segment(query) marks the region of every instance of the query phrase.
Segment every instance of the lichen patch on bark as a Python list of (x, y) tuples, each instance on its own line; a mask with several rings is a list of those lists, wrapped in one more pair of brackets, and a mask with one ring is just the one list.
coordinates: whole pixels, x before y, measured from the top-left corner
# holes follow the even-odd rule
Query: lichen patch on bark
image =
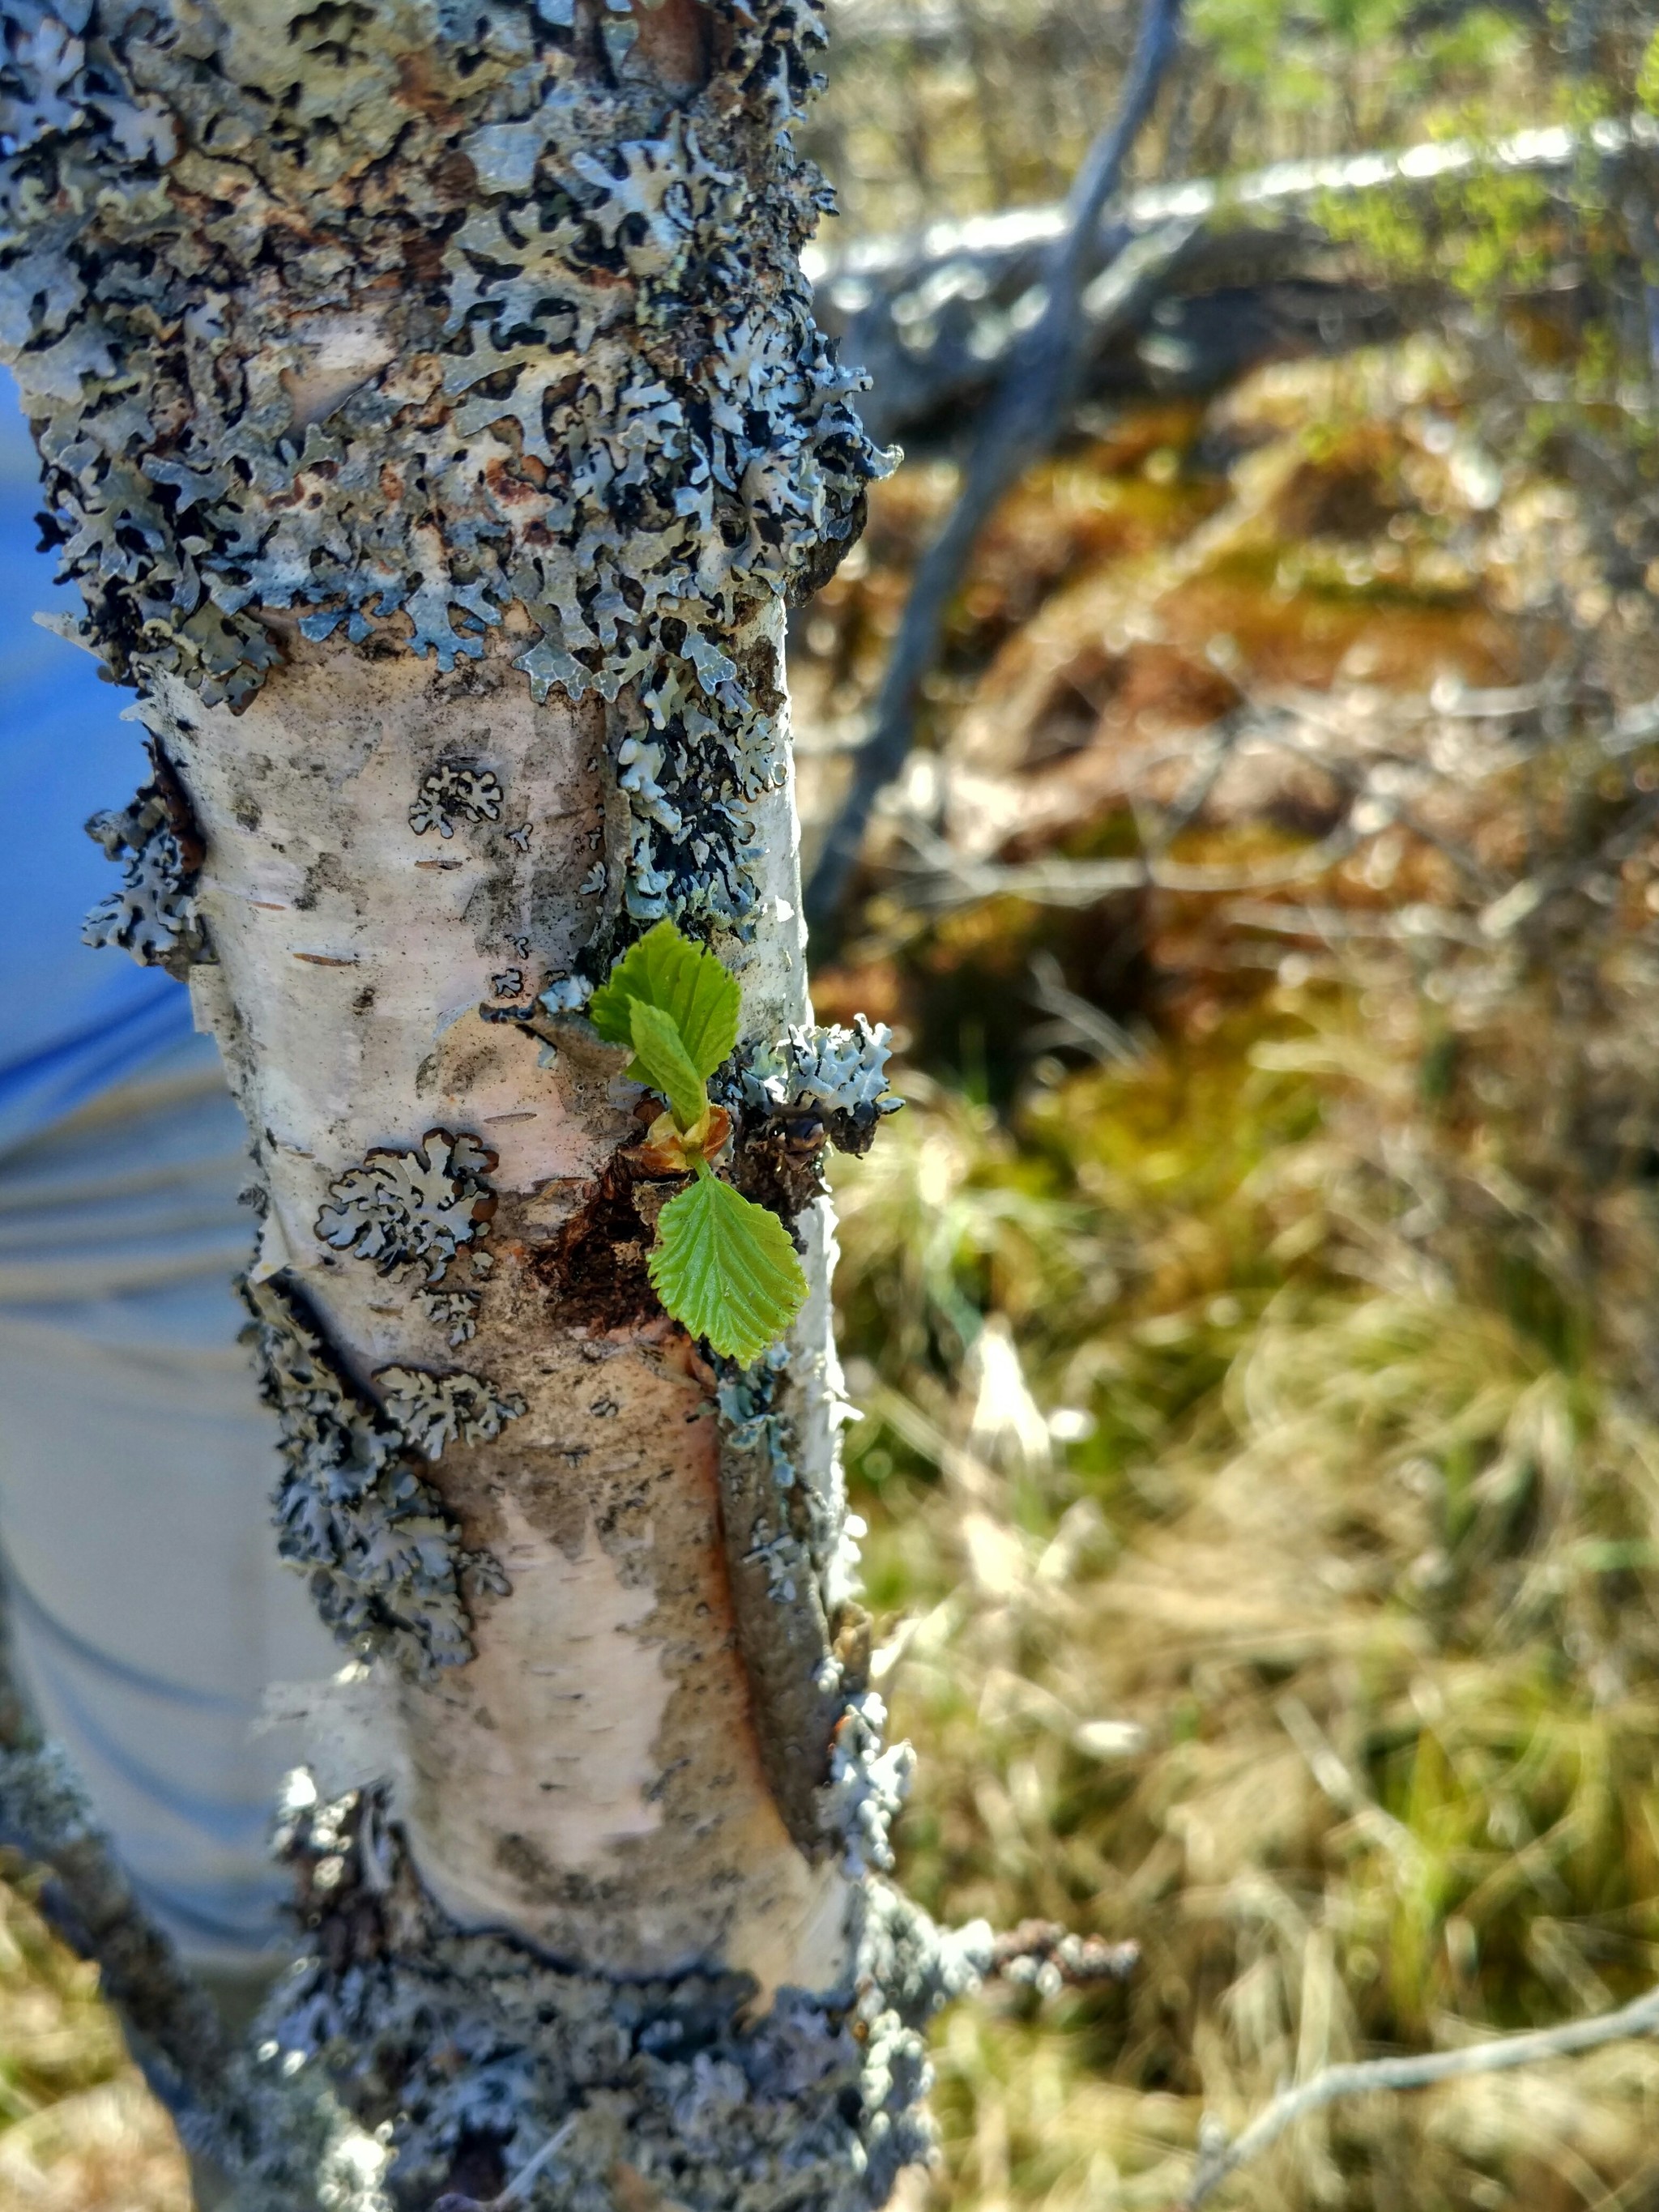
[[(286, 654), (293, 631), (457, 665), (501, 632), (537, 695), (628, 700), (620, 765), (632, 812), (626, 911), (746, 928), (758, 902), (750, 808), (784, 774), (775, 710), (743, 668), (749, 623), (852, 532), (866, 483), (882, 468), (848, 402), (858, 380), (836, 367), (813, 325), (797, 258), (823, 195), (784, 129), (809, 82), (813, 15), (800, 6), (684, 8), (647, 25), (573, 6), (568, 28), (512, 0), (461, 15), (425, 0), (337, 16), (232, 0), (176, 10), (127, 0), (21, 0), (0, 76), (0, 204), (15, 249), (0, 270), (0, 349), (15, 366), (46, 462), (51, 527), (87, 600), (88, 635), (121, 676), (176, 675), (208, 701), (245, 705)], [(602, 76), (590, 61), (595, 34), (627, 48)]]

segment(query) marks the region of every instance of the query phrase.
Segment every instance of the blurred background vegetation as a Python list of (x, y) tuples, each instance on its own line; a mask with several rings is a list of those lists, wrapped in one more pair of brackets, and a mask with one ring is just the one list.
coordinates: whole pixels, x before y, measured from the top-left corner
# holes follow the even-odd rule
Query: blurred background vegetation
[[(1382, 289), (1436, 276), (1444, 296), (1379, 345), (1261, 361), (1219, 388), (1088, 397), (1002, 507), (957, 598), (906, 774), (883, 801), (817, 994), (821, 1019), (865, 1010), (896, 1027), (908, 1110), (839, 1176), (844, 1356), (862, 1419), (848, 1438), (884, 1692), (921, 1755), (900, 1874), (940, 1917), (1048, 1918), (1142, 1947), (1126, 1987), (961, 2005), (937, 2033), (942, 2166), (907, 2185), (909, 2212), (1157, 2212), (1179, 2200), (1206, 2111), (1235, 2129), (1281, 2084), (1342, 2057), (1434, 2047), (1608, 2010), (1659, 1979), (1659, 482), (1655, 402), (1659, 242), (1640, 179), (1583, 163), (1545, 185), (1492, 167), (1431, 195), (1334, 198), (1321, 217), (1333, 251)], [(1617, 6), (1462, 8), (1446, 0), (1205, 0), (1135, 169), (1141, 180), (1640, 113), (1659, 96), (1650, 21)], [(811, 137), (847, 212), (825, 245), (1057, 198), (1115, 94), (1133, 15), (1074, 0), (832, 0), (831, 84)], [(1659, 2051), (1642, 2042), (1557, 2065), (1333, 2108), (1230, 2182), (1215, 2202), (1258, 2212), (1634, 2212), (1659, 2205)], [(184, 2170), (79, 1969), (42, 1935), (23, 1881), (0, 1901), (0, 2208), (181, 2212)], [(866, 538), (793, 626), (791, 652), (809, 849), (829, 823), (921, 549), (950, 504), (975, 419), (936, 421), (875, 496)]]

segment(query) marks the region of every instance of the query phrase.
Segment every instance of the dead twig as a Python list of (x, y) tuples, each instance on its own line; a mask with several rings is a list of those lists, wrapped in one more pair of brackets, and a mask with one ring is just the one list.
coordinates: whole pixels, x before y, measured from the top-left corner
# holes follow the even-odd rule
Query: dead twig
[(1458, 2050), (1332, 2065), (1280, 2093), (1237, 2138), (1230, 2140), (1218, 2122), (1207, 2117), (1200, 2135), (1199, 2164), (1175, 2212), (1195, 2212), (1228, 2178), (1261, 2154), (1297, 2121), (1343, 2098), (1380, 2092), (1401, 2092), (1567, 2057), (1659, 2030), (1659, 1989), (1610, 2014), (1471, 2044)]
[[(814, 872), (806, 900), (809, 920), (819, 932), (830, 928), (857, 858), (875, 797), (898, 771), (908, 750), (919, 687), (937, 658), (946, 611), (982, 526), (1035, 453), (1044, 448), (1062, 420), (1077, 371), (1084, 283), (1103, 209), (1119, 185), (1126, 158), (1152, 106), (1176, 45), (1182, 0), (1146, 0), (1118, 110), (1091, 147), (1068, 201), (1066, 222), (1044, 267), (1042, 311), (1014, 352), (969, 463), (957, 504), (919, 567), (879, 693), (868, 736), (858, 753), (849, 788)], [(1159, 279), (1194, 234), (1192, 217), (1168, 222), (1127, 252), (1090, 288), (1091, 321), (1124, 313), (1141, 287)]]
[(913, 829), (906, 834), (924, 864), (908, 892), (913, 904), (931, 913), (945, 912), (999, 896), (1016, 897), (1044, 906), (1086, 907), (1121, 893), (1146, 889), (1200, 896), (1240, 896), (1319, 878), (1351, 854), (1361, 841), (1361, 834), (1345, 820), (1331, 835), (1285, 858), (1249, 869), (1156, 861), (1152, 857), (1079, 861), (1054, 857), (1022, 864), (970, 860), (931, 833)]
[(1042, 1996), (1052, 1996), (1066, 1987), (1081, 1987), (1127, 1980), (1139, 1962), (1139, 1946), (1133, 1941), (1111, 1942), (1101, 1937), (1079, 1936), (1053, 1922), (1031, 1918), (994, 1937), (986, 1979), (1000, 1979), (1012, 1985), (1032, 1988)]
[(1026, 1042), (1038, 1051), (1064, 1043), (1083, 1049), (1101, 1066), (1136, 1066), (1146, 1056), (1134, 1037), (1103, 1010), (1066, 986), (1059, 961), (1048, 951), (1038, 951), (1030, 961), (1033, 1004), (1051, 1018), (1048, 1024), (1030, 1033)]

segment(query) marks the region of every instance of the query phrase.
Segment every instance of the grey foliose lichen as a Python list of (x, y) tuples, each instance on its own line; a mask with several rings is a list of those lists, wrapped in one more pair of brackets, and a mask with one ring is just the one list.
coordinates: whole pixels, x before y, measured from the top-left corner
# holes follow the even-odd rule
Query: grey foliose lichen
[(783, 1117), (798, 1121), (808, 1117), (822, 1124), (838, 1149), (854, 1154), (866, 1152), (883, 1118), (900, 1109), (903, 1102), (890, 1090), (885, 1073), (892, 1047), (887, 1024), (873, 1024), (861, 1013), (848, 1026), (790, 1026), (782, 1040), (751, 1054), (740, 1070), (741, 1101), (748, 1115), (762, 1118)]
[(434, 1373), (397, 1364), (377, 1370), (373, 1379), (382, 1394), (385, 1408), (410, 1447), (428, 1461), (436, 1461), (449, 1444), (492, 1442), (510, 1421), (525, 1413), (525, 1401), (515, 1394), (502, 1394), (484, 1378), (465, 1372)]
[(537, 1004), (551, 1018), (557, 1018), (580, 1014), (586, 1007), (596, 987), (592, 981), (580, 975), (556, 980), (539, 994)]
[(424, 777), (409, 814), (410, 827), (418, 836), (435, 827), (445, 840), (453, 837), (456, 820), (471, 823), (498, 821), (501, 817), (503, 796), (499, 780), (494, 773), (467, 763), (441, 762)]
[(689, 2212), (861, 2212), (885, 2203), (900, 2168), (927, 2155), (926, 2022), (941, 2006), (975, 1985), (990, 1961), (990, 1933), (981, 1924), (949, 1935), (878, 1882), (860, 1893), (854, 1968), (843, 1987), (828, 1993), (784, 1990), (757, 2019), (747, 1976), (696, 1971), (663, 1979), (622, 1981), (560, 1967), (498, 1936), (459, 1931), (420, 1888), (378, 1790), (321, 1806), (302, 1782), (289, 1807), (282, 1848), (297, 1872), (312, 1952), (276, 1990), (257, 2032), (262, 2058), (295, 2075), (319, 2067), (369, 2124), (386, 2115), (393, 2159), (385, 2185), (397, 2204), (429, 2206), (467, 2156), (470, 2198), (494, 2195), (548, 2149), (521, 2201), (564, 2212), (613, 2212), (618, 2203), (669, 2203)]
[(750, 1558), (763, 1561), (774, 1595), (788, 1602), (806, 1584), (816, 1585), (826, 1620), (835, 1614), (845, 1592), (846, 1547), (850, 1534), (838, 1453), (833, 1453), (821, 1483), (807, 1480), (796, 1443), (791, 1411), (792, 1352), (779, 1344), (746, 1370), (730, 1361), (720, 1361), (716, 1397), (724, 1449), (728, 1456), (741, 1459), (756, 1492)]
[(868, 1687), (868, 1617), (850, 1595), (857, 1579), (854, 1540), (863, 1525), (847, 1514), (836, 1452), (819, 1482), (806, 1480), (793, 1435), (790, 1362), (781, 1347), (746, 1370), (726, 1362), (718, 1387), (722, 1518), (740, 1641), (761, 1721), (760, 1738), (770, 1788), (794, 1839), (813, 1858), (833, 1853), (851, 1881), (893, 1869), (890, 1829), (908, 1792), (915, 1757), (908, 1743), (885, 1746), (885, 1703)]
[(122, 870), (121, 884), (90, 911), (82, 929), (82, 940), (91, 946), (124, 948), (142, 965), (159, 966), (176, 975), (210, 956), (207, 933), (193, 897), (201, 855), (179, 820), (179, 800), (159, 777), (142, 787), (127, 807), (95, 813), (86, 823), (87, 833)]
[(373, 1147), (362, 1162), (329, 1185), (331, 1203), (320, 1210), (314, 1227), (318, 1237), (333, 1249), (372, 1262), (380, 1274), (398, 1278), (418, 1270), (427, 1290), (440, 1285), (463, 1248), (486, 1235), (497, 1203), (487, 1180), (497, 1157), (472, 1135), (429, 1129), (416, 1147)]
[[(292, 1296), (268, 1280), (245, 1285), (264, 1396), (279, 1419), (283, 1471), (275, 1500), (280, 1553), (307, 1573), (313, 1600), (336, 1637), (363, 1656), (380, 1650), (419, 1678), (470, 1659), (473, 1651), (466, 1593), (503, 1588), (500, 1569), (488, 1554), (466, 1551), (439, 1496), (410, 1464), (416, 1451), (432, 1458), (465, 1419), (452, 1395), (436, 1415), (410, 1378), (409, 1395), (421, 1419), (415, 1439), (392, 1416), (356, 1391), (331, 1358), (320, 1333)], [(482, 1395), (498, 1426), (516, 1409), (471, 1376), (469, 1405)]]
[(838, 1496), (823, 1496), (799, 1468), (789, 1411), (788, 1364), (780, 1346), (747, 1370), (723, 1362), (719, 1382), (720, 1519), (739, 1643), (756, 1707), (757, 1740), (773, 1797), (796, 1844), (813, 1859), (838, 1845), (836, 1832), (825, 1824), (822, 1788), (828, 1776), (831, 1742), (848, 1692), (835, 1649), (835, 1626), (822, 1563), (839, 1539), (843, 1521)]
[[(787, 136), (822, 33), (805, 0), (715, 0), (708, 81), (672, 95), (628, 58), (635, 29), (586, 0), (413, 0), (346, 9), (252, 0), (10, 0), (0, 63), (0, 354), (14, 365), (45, 464), (50, 531), (87, 602), (86, 634), (118, 677), (144, 683), (168, 671), (214, 702), (246, 702), (283, 652), (284, 627), (430, 656), (446, 670), (501, 629), (533, 688), (621, 702), (618, 767), (633, 817), (627, 912), (744, 930), (757, 898), (750, 807), (784, 772), (769, 653), (742, 643), (767, 605), (811, 581), (856, 529), (865, 484), (883, 471), (812, 318), (797, 257), (825, 195)], [(601, 82), (588, 47), (608, 29), (611, 79)]]
[(481, 1294), (476, 1290), (424, 1286), (416, 1292), (416, 1301), (428, 1319), (444, 1334), (450, 1346), (457, 1347), (476, 1336)]
[(886, 1706), (878, 1694), (866, 1690), (848, 1700), (836, 1733), (829, 1779), (822, 1792), (824, 1826), (842, 1839), (844, 1869), (853, 1877), (891, 1870), (896, 1860), (890, 1839), (891, 1826), (908, 1794), (915, 1763), (913, 1748), (907, 1741), (885, 1747)]

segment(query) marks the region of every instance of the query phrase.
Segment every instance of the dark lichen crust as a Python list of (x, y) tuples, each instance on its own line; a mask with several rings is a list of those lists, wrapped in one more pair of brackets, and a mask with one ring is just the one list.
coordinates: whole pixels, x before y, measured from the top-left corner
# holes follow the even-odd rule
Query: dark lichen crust
[(383, 2118), (394, 2154), (389, 2191), (398, 2208), (477, 2205), (537, 2160), (538, 2203), (592, 2212), (636, 2203), (695, 2212), (860, 2212), (886, 2202), (900, 2166), (927, 2154), (926, 2021), (978, 1980), (991, 1955), (983, 1923), (947, 1935), (882, 1884), (865, 1887), (854, 1965), (844, 1988), (824, 1994), (784, 1990), (758, 2019), (750, 1978), (713, 1971), (623, 1982), (550, 1962), (488, 1933), (466, 1933), (448, 1922), (413, 1877), (382, 1792), (367, 1790), (323, 1806), (301, 1777), (283, 1825), (283, 1851), (298, 1873), (309, 1954), (276, 1991), (261, 2025), (263, 2063), (298, 2075), (322, 2062), (370, 2125)]
[(371, 9), (263, 0), (7, 0), (0, 83), (0, 354), (15, 366), (46, 469), (47, 532), (86, 599), (86, 636), (124, 680), (177, 674), (210, 702), (246, 702), (283, 654), (284, 628), (454, 663), (504, 624), (531, 685), (619, 702), (618, 767), (633, 815), (628, 911), (742, 930), (757, 902), (747, 806), (782, 777), (782, 740), (764, 685), (734, 641), (854, 530), (866, 482), (882, 470), (811, 316), (796, 257), (824, 196), (787, 134), (821, 31), (799, 0), (712, 0), (698, 82), (667, 85), (634, 20), (580, 0), (392, 0)]
[(196, 905), (195, 887), (203, 856), (202, 844), (186, 798), (164, 754), (153, 740), (149, 747), (154, 774), (125, 808), (95, 813), (85, 825), (88, 834), (122, 870), (122, 883), (91, 911), (82, 929), (83, 941), (94, 948), (118, 947), (128, 951), (141, 965), (155, 966), (181, 978), (191, 966), (212, 957), (204, 922)]
[(447, 1441), (498, 1429), (522, 1408), (473, 1376), (432, 1376), (410, 1370), (387, 1370), (386, 1407), (368, 1401), (343, 1374), (296, 1296), (270, 1280), (244, 1285), (263, 1393), (280, 1420), (284, 1470), (276, 1498), (279, 1551), (307, 1574), (318, 1610), (341, 1642), (364, 1656), (380, 1650), (418, 1677), (473, 1656), (467, 1595), (506, 1589), (500, 1567), (489, 1554), (464, 1549), (457, 1525), (411, 1462), (436, 1458)]

